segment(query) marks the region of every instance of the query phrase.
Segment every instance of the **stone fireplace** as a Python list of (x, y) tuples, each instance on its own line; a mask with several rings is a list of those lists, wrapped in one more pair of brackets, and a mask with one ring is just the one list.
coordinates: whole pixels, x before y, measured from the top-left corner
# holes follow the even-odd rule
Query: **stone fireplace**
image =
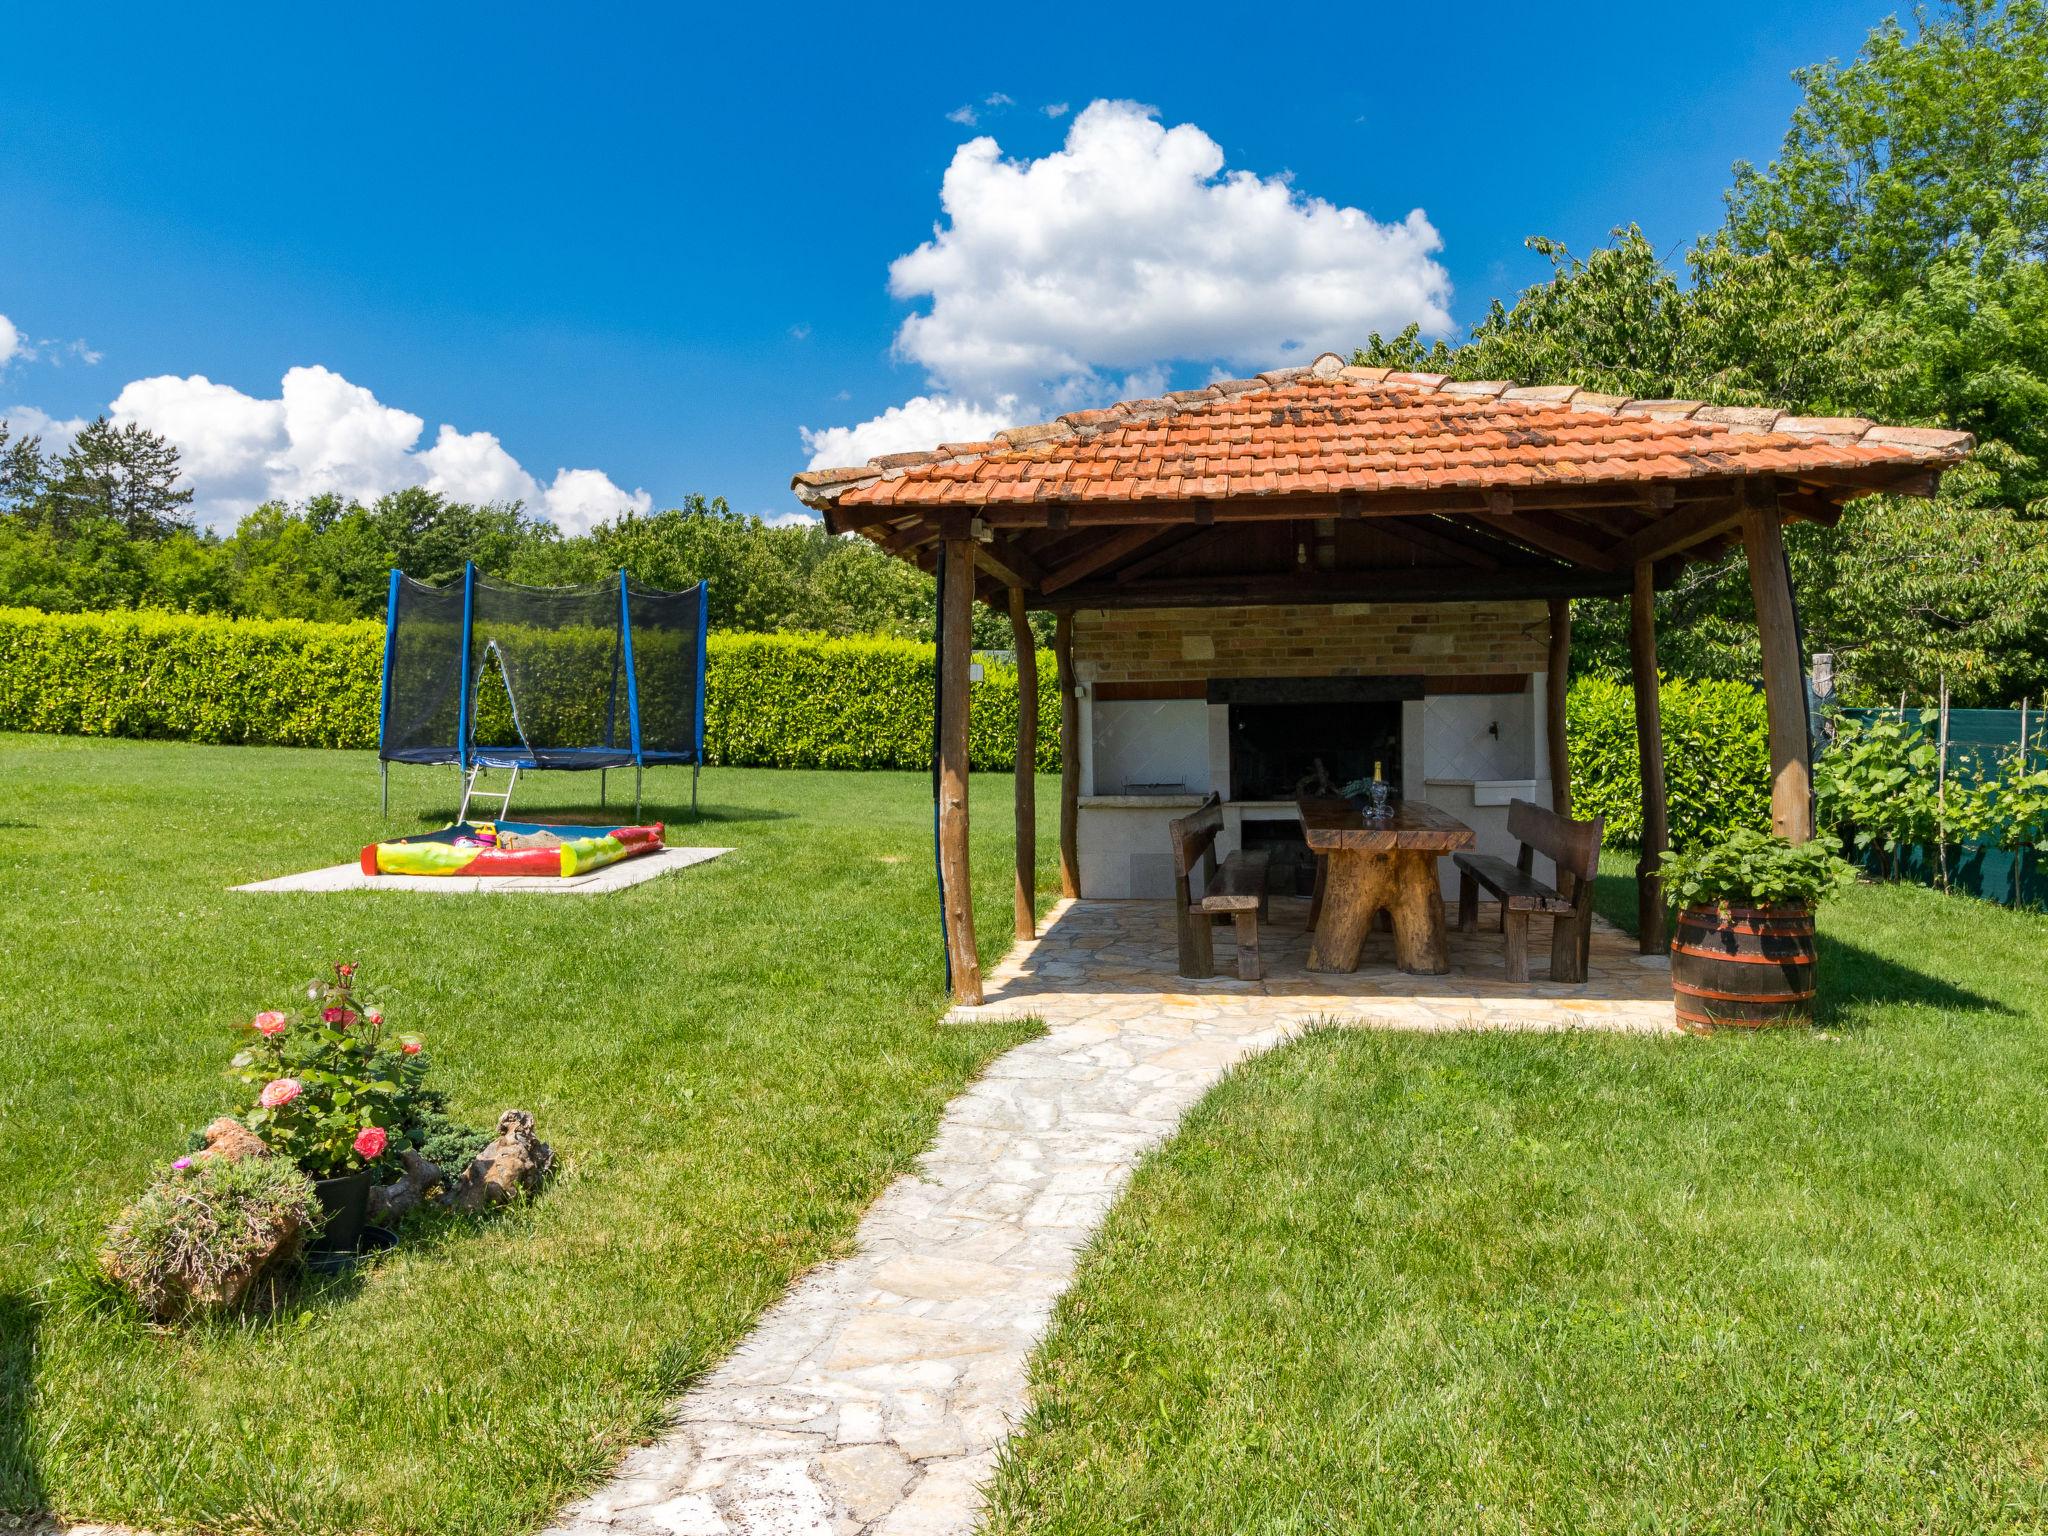
[(1437, 805), (1475, 827), (1482, 850), (1513, 856), (1505, 825), (1507, 803), (1517, 797), (1549, 804), (1544, 716), (1549, 612), (1541, 602), (1084, 610), (1075, 614), (1075, 670), (1081, 693), (1080, 885), (1085, 896), (1160, 898), (1171, 892), (1166, 823), (1214, 791), (1225, 799), (1226, 834), (1219, 848), (1266, 847), (1272, 859), (1274, 890), (1307, 892), (1313, 869), (1292, 810), (1296, 785), (1319, 764), (1338, 785), (1370, 775), (1376, 762), (1395, 792)]

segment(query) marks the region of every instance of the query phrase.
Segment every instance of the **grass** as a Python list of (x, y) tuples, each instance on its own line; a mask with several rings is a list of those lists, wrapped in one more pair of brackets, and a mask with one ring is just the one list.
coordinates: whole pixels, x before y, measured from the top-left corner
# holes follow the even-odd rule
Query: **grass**
[[(1004, 1536), (1136, 1529), (1183, 1532), (2037, 1531), (2048, 1528), (2048, 1158), (2048, 919), (1910, 887), (1861, 888), (1823, 915), (1822, 1029), (1754, 1038), (1435, 1036), (1319, 1031), (1234, 1073), (1143, 1168), (1084, 1264), (1035, 1363), (1036, 1407), (998, 1475), (989, 1529)], [(1633, 913), (1633, 883), (1613, 858), (1599, 894), (1610, 916)]]
[[(796, 1273), (844, 1249), (861, 1209), (927, 1142), (942, 1106), (1020, 1027), (934, 1028), (944, 1003), (923, 776), (709, 771), (701, 826), (687, 822), (687, 778), (652, 773), (648, 813), (676, 823), (677, 840), (736, 846), (724, 860), (605, 897), (234, 896), (227, 885), (345, 858), (377, 825), (374, 764), (366, 755), (0, 736), (0, 871), (0, 1509), (223, 1531), (501, 1533), (534, 1527), (658, 1421), (662, 1404), (734, 1343)], [(423, 1033), (458, 1112), (487, 1123), (508, 1106), (532, 1109), (565, 1170), (543, 1200), (508, 1218), (435, 1232), (355, 1280), (309, 1286), (284, 1315), (160, 1335), (105, 1309), (79, 1277), (109, 1216), (227, 1102), (235, 1026), (259, 1008), (285, 1004), (327, 963), (352, 956), (396, 1026)], [(985, 954), (1008, 945), (1009, 779), (976, 776), (976, 867)], [(452, 809), (450, 771), (415, 769), (394, 774), (394, 823), (427, 826)], [(520, 810), (594, 814), (592, 777), (543, 774), (521, 784)]]

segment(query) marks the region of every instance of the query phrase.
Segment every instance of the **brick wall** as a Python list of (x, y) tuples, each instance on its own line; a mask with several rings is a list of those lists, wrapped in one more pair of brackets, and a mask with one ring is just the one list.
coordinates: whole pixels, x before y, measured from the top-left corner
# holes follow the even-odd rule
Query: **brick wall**
[(1194, 683), (1214, 677), (1337, 676), (1404, 674), (1444, 677), (1540, 672), (1547, 668), (1548, 606), (1540, 601), (1513, 602), (1421, 604), (1388, 603), (1228, 608), (1081, 610), (1074, 617), (1074, 655), (1079, 680), (1092, 683)]

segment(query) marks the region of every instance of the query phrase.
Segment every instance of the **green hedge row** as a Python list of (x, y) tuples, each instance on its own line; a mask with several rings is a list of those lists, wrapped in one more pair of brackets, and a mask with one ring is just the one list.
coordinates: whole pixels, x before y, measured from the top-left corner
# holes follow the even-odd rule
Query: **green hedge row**
[[(1659, 692), (1672, 846), (1683, 850), (1716, 839), (1741, 826), (1769, 831), (1770, 763), (1766, 709), (1761, 691), (1737, 681), (1667, 679)], [(1605, 817), (1605, 842), (1632, 847), (1641, 845), (1642, 809), (1633, 692), (1628, 684), (1601, 676), (1575, 681), (1566, 698), (1573, 815)]]
[[(368, 748), (376, 745), (384, 632), (381, 624), (235, 620), (146, 613), (66, 615), (0, 608), (0, 730), (316, 747)], [(707, 671), (706, 744), (711, 763), (740, 766), (921, 769), (929, 766), (934, 682), (932, 650), (914, 642), (713, 634)], [(972, 693), (970, 753), (976, 770), (1011, 767), (1018, 714), (1014, 668), (990, 664)], [(1057, 687), (1050, 654), (1039, 656), (1039, 767), (1052, 772), (1059, 767)], [(495, 704), (486, 688), (483, 707), (488, 718)]]
[[(376, 744), (383, 631), (380, 625), (233, 620), (144, 613), (65, 615), (0, 608), (0, 729), (291, 746), (369, 748)], [(839, 769), (921, 769), (929, 765), (934, 673), (930, 648), (911, 642), (714, 633), (707, 676), (707, 754), (712, 764)], [(1739, 683), (1669, 681), (1661, 691), (1673, 843), (1683, 848), (1741, 825), (1768, 826), (1768, 726), (1760, 692)], [(1606, 817), (1609, 841), (1634, 846), (1642, 833), (1632, 690), (1615, 680), (1586, 677), (1574, 684), (1567, 700), (1574, 808)], [(972, 698), (971, 761), (977, 770), (1010, 768), (1018, 713), (1014, 670), (990, 663)], [(1038, 767), (1051, 772), (1059, 767), (1058, 702), (1052, 657), (1040, 653)], [(598, 695), (589, 689), (564, 688), (564, 711)], [(503, 703), (485, 694), (486, 727)]]

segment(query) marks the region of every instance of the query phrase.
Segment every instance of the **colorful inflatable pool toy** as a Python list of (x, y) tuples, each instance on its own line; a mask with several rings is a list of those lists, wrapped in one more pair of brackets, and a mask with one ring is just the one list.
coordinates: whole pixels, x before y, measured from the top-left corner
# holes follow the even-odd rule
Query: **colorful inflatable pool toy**
[(435, 832), (368, 845), (361, 850), (361, 869), (366, 875), (483, 876), (575, 876), (625, 859), (659, 850), (663, 845), (664, 825), (607, 827), (501, 821), (494, 823), (460, 822)]

